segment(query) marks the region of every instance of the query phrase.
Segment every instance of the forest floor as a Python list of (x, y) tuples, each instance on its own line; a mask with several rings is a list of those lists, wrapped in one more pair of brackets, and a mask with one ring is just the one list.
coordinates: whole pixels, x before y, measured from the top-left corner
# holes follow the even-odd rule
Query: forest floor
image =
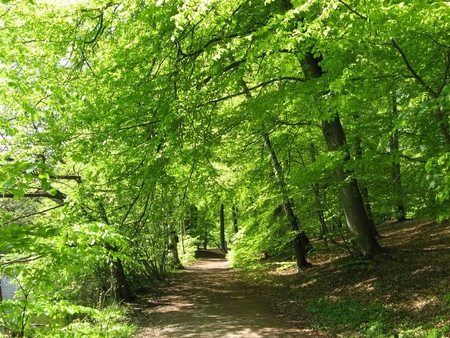
[(134, 315), (140, 330), (136, 337), (350, 337), (450, 337), (450, 224), (437, 225), (433, 222), (415, 221), (406, 221), (398, 223), (385, 223), (378, 228), (382, 237), (380, 242), (388, 254), (375, 261), (353, 260), (344, 249), (331, 244), (327, 252), (319, 242), (315, 242), (316, 252), (308, 258), (314, 267), (297, 273), (292, 261), (267, 260), (261, 263), (258, 269), (237, 272), (231, 269), (223, 258), (203, 258), (180, 273), (175, 274), (151, 295), (145, 297), (135, 306)]

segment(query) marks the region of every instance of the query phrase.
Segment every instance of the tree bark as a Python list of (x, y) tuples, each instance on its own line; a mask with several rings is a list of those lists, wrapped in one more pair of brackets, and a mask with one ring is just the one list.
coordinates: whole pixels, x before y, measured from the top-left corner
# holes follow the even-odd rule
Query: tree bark
[[(353, 240), (354, 246), (360, 256), (372, 256), (383, 251), (377, 241), (371, 228), (369, 219), (365, 210), (362, 198), (356, 178), (349, 172), (345, 170), (341, 167), (334, 170), (334, 179), (340, 183), (339, 195), (349, 229), (353, 235)], [(345, 134), (341, 124), (339, 114), (337, 113), (329, 119), (322, 120), (322, 129), (329, 151), (333, 151), (344, 150), (346, 153), (345, 162), (350, 160), (348, 149), (345, 149), (346, 143)], [(305, 77), (308, 80), (316, 79), (321, 77), (323, 73), (320, 63), (322, 59), (321, 56), (315, 57), (312, 52), (307, 52), (305, 56), (300, 60), (300, 64)], [(283, 0), (284, 7), (291, 10), (292, 6), (289, 0)]]
[[(316, 210), (319, 221), (320, 226), (319, 230), (320, 232), (319, 239), (323, 239), (326, 247), (328, 250), (327, 235), (328, 229), (326, 223), (320, 195), (320, 188), (318, 184), (316, 183), (312, 183), (311, 185), (313, 190), (316, 202)], [(313, 143), (311, 143), (310, 146), (310, 150), (311, 160), (313, 163), (316, 162), (316, 154), (315, 147)]]
[(184, 268), (180, 261), (178, 249), (178, 243), (179, 241), (177, 231), (171, 226), (169, 226), (169, 247), (170, 255), (172, 260), (172, 264), (175, 269), (182, 269)]
[[(361, 194), (366, 212), (369, 222), (369, 226), (373, 235), (377, 238), (381, 237), (378, 232), (375, 225), (372, 209), (370, 202), (369, 193), (367, 187), (360, 183), (359, 184)], [(361, 139), (358, 135), (355, 142), (355, 159), (362, 159), (363, 153), (361, 146)], [(354, 118), (357, 123), (359, 118), (358, 114), (354, 114)]]
[[(396, 218), (398, 221), (402, 221), (406, 220), (406, 214), (403, 202), (401, 178), (401, 170), (399, 154), (400, 153), (399, 146), (399, 141), (398, 132), (396, 129), (390, 136), (390, 154), (392, 158), (392, 166), (391, 173), (392, 179), (394, 186), (394, 191), (396, 202)], [(396, 97), (394, 96), (392, 100), (394, 117), (398, 115), (397, 108)]]
[[(341, 167), (337, 167), (333, 172), (334, 180), (340, 183), (339, 192), (339, 198), (344, 211), (348, 227), (353, 237), (352, 241), (355, 249), (360, 256), (365, 257), (370, 257), (383, 251), (376, 239), (374, 232), (371, 228), (370, 221), (367, 215), (357, 181), (352, 172), (346, 170)], [(332, 121), (322, 121), (322, 129), (329, 151), (335, 151), (342, 150), (346, 143), (345, 135), (338, 115), (336, 114)], [(347, 150), (344, 162), (348, 162), (350, 158)]]
[(268, 153), (270, 158), (273, 171), (276, 179), (280, 188), (283, 200), (283, 208), (288, 220), (289, 224), (293, 231), (297, 233), (293, 241), (296, 258), (297, 266), (299, 270), (307, 268), (313, 266), (306, 260), (306, 249), (303, 245), (301, 238), (302, 236), (298, 219), (295, 214), (293, 208), (292, 202), (287, 193), (286, 188), (286, 184), (282, 168), (274, 151), (270, 141), (269, 135), (266, 133), (263, 135), (264, 145)]
[[(110, 267), (110, 270), (112, 281), (111, 280), (113, 290), (114, 290), (115, 299), (117, 302), (128, 301), (132, 300), (133, 296), (129, 285), (127, 281), (121, 260), (118, 258), (116, 258)], [(117, 248), (113, 247), (107, 242), (104, 246), (108, 251), (113, 252), (117, 252)]]
[(224, 209), (224, 205), (222, 202), (220, 209), (220, 237), (221, 249), (222, 251), (227, 252), (227, 249), (225, 237), (225, 224)]
[(236, 205), (234, 204), (233, 203), (232, 209), (233, 227), (235, 235), (237, 232), (238, 234), (239, 229), (238, 224), (238, 209)]

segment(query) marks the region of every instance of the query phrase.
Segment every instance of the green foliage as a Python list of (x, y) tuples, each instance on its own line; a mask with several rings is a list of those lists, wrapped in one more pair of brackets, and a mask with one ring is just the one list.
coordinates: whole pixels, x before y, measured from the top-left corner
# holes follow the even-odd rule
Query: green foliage
[(195, 253), (198, 247), (197, 245), (198, 243), (198, 238), (195, 238), (188, 235), (184, 236), (183, 236), (178, 244), (178, 251), (180, 254), (180, 260), (183, 266), (185, 266), (191, 264), (196, 260), (195, 255)]
[(312, 299), (308, 300), (308, 306), (307, 311), (315, 317), (318, 327), (325, 329), (331, 332), (345, 332), (346, 330), (364, 332), (364, 336), (369, 337), (374, 337), (389, 333), (391, 329), (389, 320), (392, 315), (392, 310), (383, 307), (375, 302), (368, 303), (360, 301), (356, 299), (336, 299), (325, 297), (324, 298)]
[[(405, 207), (407, 217), (429, 217), (445, 220), (450, 216), (445, 205), (450, 197), (448, 116), (449, 102), (448, 59), (450, 8), (446, 2), (417, 1), (411, 2), (291, 1), (292, 9), (281, 9), (280, 1), (129, 1), (119, 4), (94, 0), (68, 6), (45, 1), (3, 1), (0, 5), (0, 86), (0, 143), (1, 149), (0, 194), (13, 200), (0, 211), (0, 271), (16, 276), (29, 296), (37, 298), (53, 291), (59, 300), (80, 298), (81, 289), (73, 285), (95, 283), (82, 303), (98, 303), (109, 284), (109, 271), (119, 259), (134, 291), (147, 280), (161, 279), (174, 261), (169, 248), (172, 230), (183, 236), (182, 261), (190, 262), (194, 246), (215, 246), (218, 238), (218, 206), (223, 202), (227, 210), (227, 237), (232, 246), (234, 266), (256, 265), (263, 251), (270, 255), (291, 254), (290, 244), (294, 236), (284, 217), (272, 215), (287, 196), (293, 200), (301, 229), (312, 235), (319, 233), (318, 213), (323, 215), (330, 235), (342, 214), (334, 170), (341, 167), (353, 171), (377, 222), (399, 217), (399, 207)], [(344, 150), (329, 152), (323, 139), (322, 123), (339, 114), (347, 138)], [(262, 134), (269, 134), (283, 170), (285, 186), (281, 192), (262, 147)], [(320, 78), (308, 79), (301, 66), (304, 56), (316, 56), (323, 72)], [(179, 225), (192, 218), (190, 207), (198, 208), (197, 223), (187, 230)], [(234, 204), (239, 210), (235, 235), (229, 209)], [(371, 263), (360, 262), (344, 269), (372, 269)], [(396, 166), (401, 169), (398, 179), (393, 178)], [(391, 142), (394, 135), (398, 136), (398, 147)], [(61, 274), (57, 284), (50, 281)]]

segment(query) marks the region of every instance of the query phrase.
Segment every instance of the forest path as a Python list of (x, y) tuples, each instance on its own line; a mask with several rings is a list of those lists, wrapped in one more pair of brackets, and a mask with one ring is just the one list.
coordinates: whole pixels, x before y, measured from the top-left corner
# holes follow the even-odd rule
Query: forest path
[(318, 333), (313, 333), (296, 327), (295, 322), (288, 322), (284, 317), (269, 312), (267, 306), (261, 302), (260, 298), (247, 287), (243, 282), (239, 281), (235, 273), (228, 265), (227, 261), (222, 258), (211, 258), (207, 259), (201, 259), (170, 280), (170, 285), (163, 289), (163, 294), (140, 305), (141, 328), (136, 337), (243, 337), (247, 338), (260, 337), (316, 337)]

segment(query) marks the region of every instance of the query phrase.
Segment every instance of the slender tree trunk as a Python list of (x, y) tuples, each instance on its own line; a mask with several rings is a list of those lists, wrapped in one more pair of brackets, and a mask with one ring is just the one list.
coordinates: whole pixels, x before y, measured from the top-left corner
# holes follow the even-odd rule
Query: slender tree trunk
[[(367, 187), (360, 183), (359, 184), (362, 198), (364, 203), (364, 207), (369, 221), (369, 226), (373, 235), (377, 238), (381, 237), (378, 232), (375, 225), (369, 194)], [(361, 146), (361, 139), (358, 135), (355, 142), (355, 159), (362, 159), (363, 153)], [(354, 118), (357, 123), (359, 118), (358, 114), (354, 114)]]
[(293, 241), (296, 258), (297, 265), (298, 269), (304, 269), (312, 266), (306, 259), (306, 249), (302, 242), (302, 234), (300, 230), (299, 222), (294, 212), (292, 202), (287, 193), (286, 188), (286, 184), (282, 168), (279, 162), (275, 152), (272, 147), (269, 136), (268, 134), (263, 134), (264, 145), (269, 155), (271, 162), (273, 171), (281, 191), (283, 200), (283, 208), (287, 217), (289, 224), (293, 231), (297, 233)]
[[(299, 270), (313, 266), (306, 260), (306, 249), (301, 238), (306, 236), (306, 234), (301, 232), (299, 222), (294, 212), (292, 203), (286, 191), (286, 184), (282, 168), (272, 147), (269, 136), (266, 132), (262, 136), (264, 143), (264, 145), (269, 155), (273, 171), (282, 195), (283, 201), (283, 208), (288, 219), (291, 228), (297, 233), (293, 241), (296, 258), (297, 266)], [(247, 98), (250, 99), (251, 95), (245, 80), (241, 80), (241, 84)]]
[[(325, 244), (326, 248), (328, 248), (327, 237), (328, 229), (325, 221), (324, 212), (320, 195), (320, 188), (318, 184), (316, 183), (312, 183), (311, 185), (314, 193), (316, 204), (316, 210), (319, 221), (320, 227), (320, 232), (319, 239), (323, 239)], [(316, 162), (316, 154), (315, 147), (313, 143), (311, 143), (310, 146), (310, 151), (311, 159), (313, 163)]]
[(178, 244), (179, 240), (177, 232), (172, 226), (169, 226), (169, 247), (172, 263), (175, 269), (182, 269), (184, 268), (180, 261), (178, 249)]
[[(133, 296), (123, 268), (122, 262), (119, 258), (115, 258), (110, 268), (111, 277), (112, 281), (112, 285), (115, 293), (115, 298), (117, 302), (126, 301), (132, 300)], [(109, 225), (109, 220), (103, 202), (99, 200), (99, 211), (102, 219), (105, 223)], [(111, 246), (109, 243), (105, 243), (104, 246), (107, 250), (113, 252), (117, 252), (118, 250), (115, 246)]]
[[(392, 180), (394, 184), (394, 191), (396, 202), (396, 218), (398, 221), (402, 221), (406, 220), (406, 215), (402, 197), (401, 173), (400, 160), (399, 156), (400, 152), (399, 147), (399, 141), (398, 132), (396, 129), (390, 136), (390, 154), (392, 158), (392, 167), (391, 172)], [(392, 101), (394, 117), (398, 115), (397, 108), (396, 97), (394, 96)]]
[(233, 227), (235, 235), (237, 233), (238, 233), (239, 230), (238, 225), (238, 209), (236, 205), (234, 204), (233, 203), (232, 209)]
[(225, 237), (225, 224), (224, 209), (224, 205), (222, 202), (220, 209), (220, 238), (221, 250), (225, 252), (227, 252), (227, 249)]

